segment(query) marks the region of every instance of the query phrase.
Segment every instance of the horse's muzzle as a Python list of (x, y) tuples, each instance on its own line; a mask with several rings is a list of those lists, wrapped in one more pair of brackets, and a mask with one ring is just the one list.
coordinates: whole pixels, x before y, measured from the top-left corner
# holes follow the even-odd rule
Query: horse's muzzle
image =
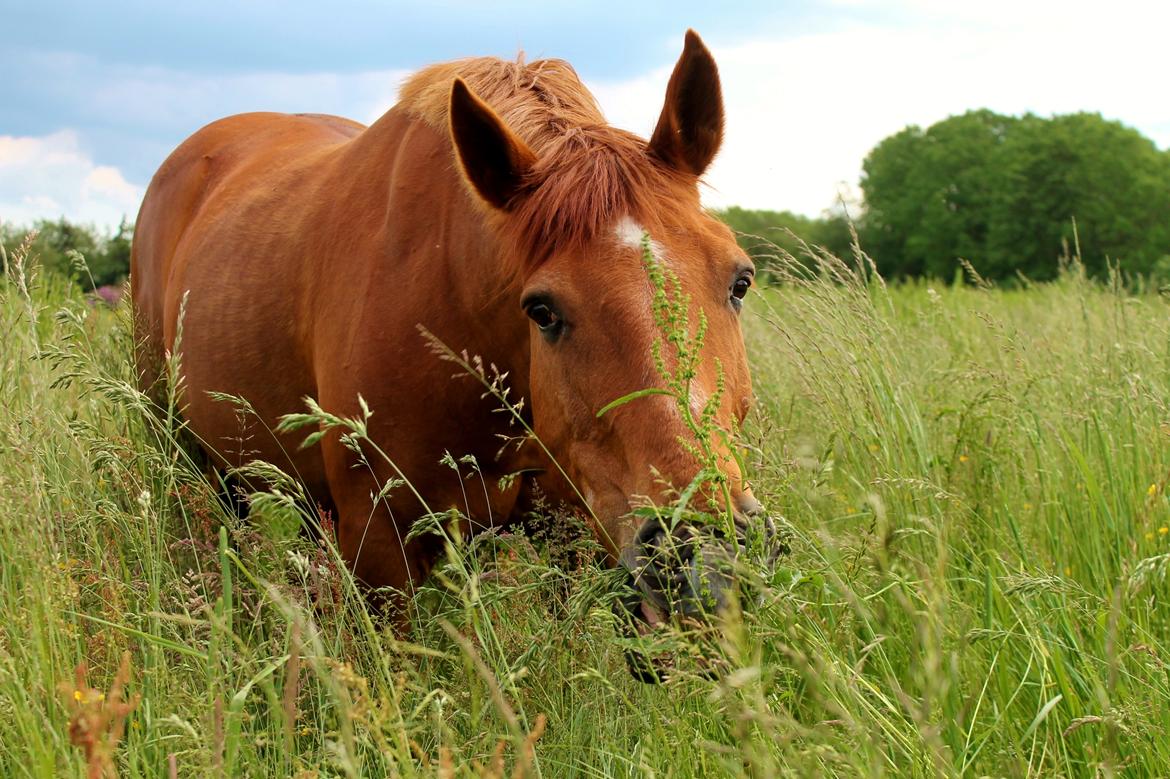
[[(788, 551), (773, 522), (753, 498), (744, 510), (735, 512), (733, 529), (716, 524), (701, 525), (685, 522), (671, 528), (665, 518), (652, 518), (643, 524), (632, 543), (622, 555), (621, 562), (629, 573), (629, 585), (618, 606), (637, 624), (650, 628), (664, 617), (700, 625), (706, 624), (736, 602), (742, 607), (755, 603), (761, 594), (751, 592), (746, 582), (760, 578), (744, 576), (746, 567), (765, 575), (771, 571), (778, 557)], [(627, 656), (631, 672), (642, 681), (657, 681), (657, 675), (646, 659)]]

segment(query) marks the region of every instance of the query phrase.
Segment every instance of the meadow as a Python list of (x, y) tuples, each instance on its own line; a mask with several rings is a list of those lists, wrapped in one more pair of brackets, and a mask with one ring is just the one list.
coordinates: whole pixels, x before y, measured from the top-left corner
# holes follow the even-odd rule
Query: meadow
[[(0, 774), (7, 777), (117, 776), (541, 776), (545, 777), (866, 776), (1170, 776), (1170, 530), (1170, 300), (1138, 281), (1088, 279), (1072, 259), (1056, 281), (998, 289), (971, 276), (965, 284), (910, 282), (887, 286), (859, 260), (778, 258), (770, 285), (750, 295), (743, 315), (758, 402), (742, 435), (756, 493), (786, 524), (792, 550), (767, 578), (760, 606), (727, 616), (716, 647), (679, 631), (633, 640), (620, 629), (611, 604), (617, 581), (556, 513), (529, 530), (467, 539), (448, 536), (448, 556), (413, 601), (415, 631), (404, 641), (370, 616), (332, 548), (297, 531), (307, 513), (294, 483), (272, 472), (243, 522), (225, 508), (176, 434), (175, 404), (156, 410), (134, 389), (128, 310), (88, 303), (73, 284), (10, 258), (0, 292)], [(680, 659), (662, 685), (641, 685), (626, 672), (625, 649), (646, 640)], [(713, 679), (687, 657), (701, 651), (718, 655), (723, 671)]]

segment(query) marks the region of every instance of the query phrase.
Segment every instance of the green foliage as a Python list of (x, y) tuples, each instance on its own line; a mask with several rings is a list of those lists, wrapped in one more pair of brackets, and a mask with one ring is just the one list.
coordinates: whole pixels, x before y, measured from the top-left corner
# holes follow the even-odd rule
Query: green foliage
[(818, 246), (839, 257), (850, 257), (852, 240), (849, 221), (843, 213), (827, 212), (822, 218), (811, 218), (785, 211), (751, 210), (735, 206), (716, 212), (717, 216), (736, 232), (739, 244), (752, 258), (758, 269), (766, 275), (769, 267), (776, 261), (777, 248), (799, 258), (807, 253), (806, 245)]
[(981, 110), (946, 119), (925, 130), (911, 126), (881, 142), (865, 159), (862, 186), (867, 208), (861, 236), (864, 247), (886, 276), (954, 277), (960, 259), (970, 261), (983, 277), (998, 279), (1021, 273), (1034, 280), (1055, 278), (1062, 243), (1073, 243), (1074, 219), (1087, 272), (1104, 276), (1110, 258), (1132, 273), (1161, 273), (1170, 248), (1170, 152), (1162, 152), (1136, 131), (1095, 114), (1081, 113), (1045, 119), (1031, 115), (1018, 118)]
[(101, 233), (95, 227), (72, 223), (63, 217), (58, 220), (39, 220), (30, 227), (18, 227), (0, 223), (0, 242), (8, 255), (14, 254), (30, 233), (35, 235), (29, 247), (29, 260), (48, 271), (72, 279), (86, 291), (106, 285), (120, 284), (129, 274), (133, 225), (123, 221), (113, 235)]

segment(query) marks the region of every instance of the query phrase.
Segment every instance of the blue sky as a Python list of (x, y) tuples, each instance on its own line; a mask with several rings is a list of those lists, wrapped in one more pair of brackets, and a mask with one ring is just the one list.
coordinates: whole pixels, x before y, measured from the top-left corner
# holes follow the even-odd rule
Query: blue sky
[(719, 60), (727, 99), (728, 137), (704, 195), (713, 205), (739, 204), (816, 214), (839, 198), (854, 199), (861, 158), (875, 143), (908, 123), (928, 124), (953, 113), (985, 106), (1010, 113), (1094, 110), (1137, 127), (1165, 148), (1170, 142), (1170, 108), (1161, 95), (1170, 60), (1162, 33), (1170, 20), (1158, 4), (1116, 0), (1108, 6), (1028, 0), (985, 0), (979, 4), (941, 0), (834, 0), (779, 3), (449, 2), (417, 4), (362, 2), (84, 2), (0, 0), (5, 42), (0, 59), (0, 220), (19, 222), (60, 215), (106, 225), (134, 214), (143, 189), (166, 154), (193, 130), (220, 116), (246, 110), (318, 111), (371, 121), (392, 105), (398, 84), (407, 73), (430, 62), (473, 54), (555, 56), (572, 61), (614, 123), (648, 135), (659, 110), (665, 82), (688, 26), (698, 29)]

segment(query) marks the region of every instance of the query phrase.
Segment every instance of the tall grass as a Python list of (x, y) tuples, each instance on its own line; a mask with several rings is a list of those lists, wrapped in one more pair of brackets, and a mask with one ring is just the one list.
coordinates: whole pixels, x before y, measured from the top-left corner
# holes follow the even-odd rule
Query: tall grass
[[(1169, 775), (1170, 651), (1166, 572), (1170, 559), (1170, 307), (1158, 294), (1085, 279), (1074, 264), (1057, 282), (1015, 290), (906, 284), (892, 288), (831, 258), (801, 263), (788, 258), (776, 268), (782, 283), (750, 298), (744, 316), (759, 405), (746, 431), (756, 493), (792, 527), (792, 550), (769, 583), (761, 607), (728, 619), (718, 652), (727, 668), (716, 680), (682, 659), (664, 685), (645, 686), (630, 679), (611, 601), (618, 577), (598, 567), (561, 517), (550, 515), (543, 530), (463, 539), (447, 534), (448, 556), (415, 598), (416, 630), (405, 642), (369, 616), (333, 549), (296, 531), (305, 513), (294, 484), (278, 479), (244, 523), (225, 510), (169, 424), (133, 387), (127, 312), (89, 305), (69, 286), (15, 263), (0, 296), (0, 775), (53, 777), (114, 770), (121, 776), (746, 776)], [(112, 685), (128, 650), (124, 701), (115, 711)], [(684, 656), (687, 637), (661, 639)], [(455, 454), (447, 466), (474, 471)]]

